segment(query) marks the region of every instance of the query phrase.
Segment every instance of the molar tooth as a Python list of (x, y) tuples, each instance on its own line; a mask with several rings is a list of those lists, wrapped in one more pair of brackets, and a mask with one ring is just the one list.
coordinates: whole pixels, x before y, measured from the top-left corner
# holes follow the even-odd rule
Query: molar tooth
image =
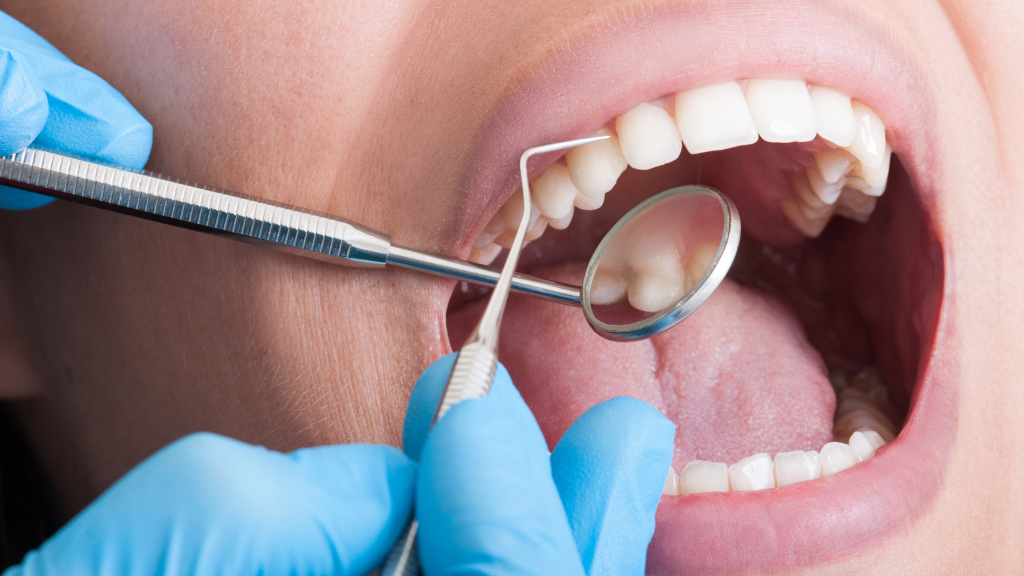
[(843, 217), (863, 223), (868, 221), (875, 208), (877, 202), (877, 198), (866, 194), (858, 190), (846, 186), (843, 190), (837, 203), (836, 214)]
[(823, 177), (820, 171), (815, 168), (807, 168), (806, 172), (809, 182), (810, 188), (819, 199), (826, 204), (830, 205), (834, 204), (841, 194), (845, 180), (830, 184)]
[(717, 253), (719, 246), (715, 243), (710, 241), (702, 241), (690, 252), (690, 259), (685, 271), (684, 285), (684, 289), (688, 291), (703, 275), (707, 270)]
[(472, 249), (469, 257), (469, 261), (479, 264), (486, 265), (490, 265), (495, 260), (502, 249), (502, 247), (496, 244), (491, 244), (481, 249)]
[(548, 226), (548, 221), (540, 219), (535, 222), (534, 226), (528, 230), (524, 237), (524, 242), (529, 242), (537, 239), (541, 236)]
[(626, 297), (627, 291), (627, 282), (619, 271), (604, 265), (598, 267), (591, 285), (590, 298), (592, 305), (609, 305), (622, 300)]
[(821, 151), (812, 153), (822, 177), (828, 184), (836, 184), (849, 173), (851, 165), (857, 159), (844, 150), (836, 149), (835, 150)]
[(835, 474), (849, 468), (859, 461), (854, 451), (848, 444), (836, 442), (831, 442), (824, 445), (820, 451), (821, 467), (821, 476), (823, 477)]
[(815, 86), (810, 89), (810, 96), (817, 120), (817, 133), (824, 139), (838, 146), (848, 146), (852, 144), (856, 133), (856, 124), (850, 96), (836, 90), (822, 86)]
[(727, 468), (731, 491), (750, 491), (767, 489), (775, 487), (775, 482), (772, 459), (766, 453), (761, 453), (743, 459)]
[(560, 219), (569, 213), (573, 207), (573, 202), (578, 193), (578, 191), (572, 181), (568, 168), (559, 164), (551, 164), (535, 182), (531, 183), (531, 188), (534, 194), (533, 200), (540, 213), (552, 219)]
[(801, 202), (793, 198), (780, 201), (779, 206), (784, 215), (794, 228), (808, 238), (815, 238), (819, 236), (829, 221), (829, 217), (815, 218), (810, 218), (806, 216), (801, 208)]
[(757, 128), (741, 88), (734, 80), (723, 83), (705, 86), (678, 93), (675, 98), (676, 121), (682, 140), (690, 154), (721, 150), (755, 143), (758, 138)]
[(863, 462), (873, 456), (875, 449), (871, 442), (867, 438), (864, 433), (857, 431), (852, 434), (848, 443), (853, 450), (859, 461)]
[(862, 191), (873, 196), (880, 196), (884, 191), (887, 184), (887, 180), (890, 168), (892, 151), (890, 147), (886, 145), (881, 165), (877, 167), (870, 167), (861, 162), (856, 163), (853, 170), (853, 175), (863, 180), (869, 186)]
[(791, 225), (806, 236), (812, 238), (819, 236), (829, 221), (836, 208), (836, 204), (825, 204), (811, 189), (808, 177), (805, 172), (794, 172), (789, 175), (789, 180), (794, 192), (794, 198), (786, 199), (779, 202), (779, 207)]
[(607, 128), (602, 128), (593, 136), (608, 135), (609, 139), (591, 143), (571, 149), (565, 156), (572, 181), (581, 194), (588, 196), (595, 196), (607, 193), (615, 186), (618, 178), (626, 168), (628, 164), (622, 152), (617, 136), (613, 135)]
[(821, 474), (821, 461), (817, 452), (796, 450), (791, 452), (779, 453), (774, 458), (774, 470), (776, 486), (780, 487), (796, 483), (819, 478)]
[(596, 210), (602, 206), (606, 195), (590, 196), (586, 196), (582, 194), (577, 194), (573, 203), (576, 208), (589, 211)]
[(547, 220), (552, 228), (558, 230), (563, 230), (569, 226), (574, 214), (575, 206), (571, 206), (568, 214), (558, 219), (552, 219), (542, 216), (541, 218)]
[(679, 487), (681, 495), (715, 492), (729, 492), (729, 481), (728, 468), (726, 463), (695, 460), (686, 464), (680, 473)]
[(868, 429), (857, 431), (862, 434), (869, 442), (874, 450), (876, 451), (880, 448), (886, 445), (886, 442), (878, 432)]
[(760, 137), (767, 142), (785, 143), (792, 142), (807, 142), (814, 139), (817, 133), (817, 121), (814, 109), (806, 84), (803, 80), (751, 79), (748, 84), (745, 97)]
[(679, 157), (682, 149), (681, 138), (675, 122), (663, 108), (644, 102), (616, 119), (616, 126), (622, 153), (630, 166), (640, 170), (647, 170), (670, 162)]
[(499, 210), (488, 223), (474, 244), (475, 249), (480, 250), (491, 244), (501, 233), (504, 230), (505, 226)]
[(673, 244), (662, 244), (651, 249), (646, 245), (639, 246), (631, 253), (628, 265), (633, 273), (629, 279), (627, 290), (627, 294), (630, 305), (639, 310), (647, 312), (659, 312), (683, 297), (685, 275), (677, 249)]
[(670, 465), (666, 480), (663, 489), (663, 495), (679, 495), (679, 476)]
[(886, 146), (885, 126), (876, 113), (863, 103), (855, 100), (851, 102), (856, 124), (856, 133), (852, 144), (843, 148), (852, 154), (866, 166), (871, 167), (879, 167), (883, 162)]
[[(498, 213), (500, 215), (505, 227), (514, 231), (518, 229), (523, 215), (523, 196), (521, 190), (517, 190), (504, 204)], [(528, 227), (528, 229), (533, 227), (540, 215), (539, 209), (534, 204), (531, 208), (531, 218)]]
[(895, 427), (884, 417), (884, 421), (868, 410), (860, 409), (853, 409), (836, 417), (833, 432), (835, 437), (840, 439), (847, 438), (855, 431), (867, 429), (876, 431), (887, 443), (895, 439)]

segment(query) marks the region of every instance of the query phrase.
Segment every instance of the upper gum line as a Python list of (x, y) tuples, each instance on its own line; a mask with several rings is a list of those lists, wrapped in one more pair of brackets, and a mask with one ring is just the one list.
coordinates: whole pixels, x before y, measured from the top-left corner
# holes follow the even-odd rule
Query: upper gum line
[[(645, 170), (671, 162), (686, 148), (691, 155), (749, 144), (761, 139), (771, 142), (824, 142), (831, 150), (812, 152), (817, 166), (790, 174), (791, 196), (777, 206), (794, 228), (807, 237), (817, 237), (834, 215), (865, 222), (871, 215), (877, 198), (884, 192), (891, 149), (886, 142), (886, 127), (870, 107), (834, 89), (793, 79), (751, 78), (695, 87), (644, 102), (616, 117), (597, 133), (608, 133), (612, 139), (573, 149), (530, 182), (541, 227), (552, 223), (563, 229), (573, 217), (569, 209), (595, 210), (627, 166)], [(500, 222), (517, 221), (522, 209), (514, 204), (517, 194), (513, 194), (474, 242), (470, 260), (488, 265), (512, 239)]]

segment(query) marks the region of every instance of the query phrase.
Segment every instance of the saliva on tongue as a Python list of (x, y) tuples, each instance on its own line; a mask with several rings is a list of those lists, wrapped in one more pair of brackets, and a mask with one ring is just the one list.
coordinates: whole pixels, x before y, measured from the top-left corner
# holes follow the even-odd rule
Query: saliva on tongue
[[(651, 339), (629, 343), (611, 342), (593, 332), (579, 309), (526, 297), (512, 296), (504, 314), (498, 354), (537, 419), (551, 448), (567, 428), (590, 407), (618, 395), (646, 400), (678, 425), (673, 463), (677, 468), (694, 459), (731, 463), (760, 452), (774, 453), (795, 450), (816, 450), (831, 440), (835, 398), (822, 357), (809, 343), (798, 320), (785, 304), (765, 291), (740, 285), (726, 279), (705, 304), (679, 325)], [(463, 342), (476, 323), (487, 299), (454, 310), (447, 319), (451, 342)], [(584, 263), (572, 262), (530, 272), (535, 275), (580, 285), (585, 268)]]

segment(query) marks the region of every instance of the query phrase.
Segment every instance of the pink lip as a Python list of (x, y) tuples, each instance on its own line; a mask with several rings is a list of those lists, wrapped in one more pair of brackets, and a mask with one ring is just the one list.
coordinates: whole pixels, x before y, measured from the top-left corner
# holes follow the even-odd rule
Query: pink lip
[[(716, 4), (618, 8), (589, 16), (584, 24), (563, 34), (567, 39), (523, 71), (480, 138), (472, 166), (468, 203), (460, 227), (460, 254), (465, 257), (475, 236), (517, 186), (517, 156), (529, 146), (585, 136), (638, 103), (692, 87), (737, 78), (778, 76), (803, 79), (849, 92), (873, 107), (889, 126), (892, 147), (907, 170), (918, 200), (930, 215), (934, 213), (938, 144), (932, 97), (915, 60), (879, 21), (848, 8), (840, 11), (812, 1), (792, 1), (784, 8), (750, 0)], [(927, 513), (939, 493), (954, 440), (957, 410), (956, 367), (952, 344), (956, 333), (949, 320), (951, 285), (947, 266), (940, 294), (935, 294), (938, 323), (918, 327), (917, 380), (909, 416), (899, 437), (874, 458), (839, 475), (771, 491), (665, 498), (659, 508), (657, 530), (649, 549), (648, 574), (716, 574), (815, 565), (879, 545)], [(538, 172), (554, 159), (549, 158), (533, 167)]]

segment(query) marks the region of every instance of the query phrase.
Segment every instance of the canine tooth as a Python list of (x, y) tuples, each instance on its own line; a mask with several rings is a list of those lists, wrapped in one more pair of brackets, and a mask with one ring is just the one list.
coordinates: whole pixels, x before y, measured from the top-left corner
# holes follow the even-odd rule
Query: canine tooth
[(608, 305), (620, 301), (626, 297), (627, 291), (627, 282), (620, 272), (605, 266), (599, 266), (591, 285), (590, 300), (593, 305)]
[(766, 453), (761, 453), (743, 459), (727, 468), (731, 491), (750, 491), (767, 489), (775, 487), (775, 482), (772, 459)]
[(806, 172), (809, 182), (810, 189), (813, 191), (816, 197), (826, 204), (831, 205), (835, 203), (842, 191), (844, 185), (845, 179), (835, 183), (828, 183), (817, 168), (807, 168)]
[(616, 119), (616, 128), (622, 153), (629, 165), (640, 170), (647, 170), (670, 162), (679, 157), (682, 149), (681, 138), (675, 122), (663, 108), (644, 102)]
[(837, 442), (831, 442), (824, 445), (820, 451), (821, 467), (821, 476), (823, 477), (832, 475), (849, 468), (858, 462), (857, 457), (853, 450), (848, 444)]
[(885, 126), (876, 113), (863, 103), (853, 100), (852, 107), (856, 124), (856, 133), (853, 142), (844, 149), (851, 153), (867, 167), (879, 167), (883, 162), (886, 146)]
[(877, 197), (867, 195), (860, 191), (849, 187), (844, 188), (836, 205), (836, 215), (863, 223), (868, 221), (875, 208), (877, 201)]
[(796, 483), (819, 478), (821, 474), (821, 461), (817, 451), (794, 451), (776, 454), (774, 461), (774, 470), (776, 486), (780, 487)]
[(571, 149), (565, 157), (572, 181), (581, 194), (588, 196), (594, 196), (607, 193), (615, 186), (618, 178), (626, 168), (628, 164), (622, 152), (617, 136), (613, 135), (607, 128), (601, 128), (594, 136), (607, 135), (611, 137), (606, 140), (598, 141)]
[(810, 89), (810, 95), (817, 121), (817, 133), (824, 139), (838, 146), (848, 146), (852, 144), (856, 131), (856, 125), (850, 96), (836, 90), (822, 86), (815, 86)]
[(812, 153), (822, 177), (828, 184), (836, 184), (845, 176), (849, 173), (851, 164), (857, 160), (854, 157), (844, 150), (839, 149), (815, 152)]
[(573, 202), (578, 192), (572, 181), (568, 168), (559, 164), (551, 164), (538, 179), (530, 185), (534, 195), (533, 201), (541, 214), (552, 219), (560, 219), (569, 213), (573, 207)]
[[(880, 196), (885, 189), (890, 168), (892, 151), (890, 147), (886, 145), (881, 165), (877, 167), (870, 167), (861, 162), (856, 163), (852, 172), (854, 176), (863, 180), (867, 184), (869, 188), (864, 190), (868, 194), (874, 196)], [(881, 190), (875, 193), (868, 191)]]
[(663, 495), (679, 495), (679, 476), (670, 465), (666, 480), (663, 489)]
[(603, 204), (605, 197), (605, 195), (592, 196), (592, 197), (581, 194), (577, 194), (574, 200), (574, 206), (582, 210), (592, 211), (600, 208)]
[(726, 463), (695, 460), (686, 464), (680, 473), (679, 485), (680, 495), (715, 492), (729, 492), (729, 481), (728, 468)]
[(495, 260), (502, 249), (502, 247), (496, 244), (491, 244), (481, 249), (472, 249), (468, 261), (484, 265), (490, 265)]
[(864, 461), (870, 458), (874, 453), (875, 448), (867, 438), (864, 433), (857, 431), (852, 434), (848, 443), (853, 450), (859, 461)]
[(740, 86), (734, 80), (723, 83), (705, 86), (689, 90), (676, 94), (675, 101), (676, 120), (682, 140), (690, 154), (721, 150), (755, 143), (758, 138), (758, 130)]
[(547, 220), (552, 228), (558, 230), (563, 230), (569, 226), (574, 214), (575, 206), (572, 206), (567, 214), (561, 218), (557, 219), (552, 219), (542, 216), (543, 219)]
[(807, 142), (814, 139), (817, 133), (817, 121), (813, 105), (805, 82), (801, 80), (751, 79), (748, 84), (745, 97), (761, 138), (767, 142), (783, 143), (794, 142)]

